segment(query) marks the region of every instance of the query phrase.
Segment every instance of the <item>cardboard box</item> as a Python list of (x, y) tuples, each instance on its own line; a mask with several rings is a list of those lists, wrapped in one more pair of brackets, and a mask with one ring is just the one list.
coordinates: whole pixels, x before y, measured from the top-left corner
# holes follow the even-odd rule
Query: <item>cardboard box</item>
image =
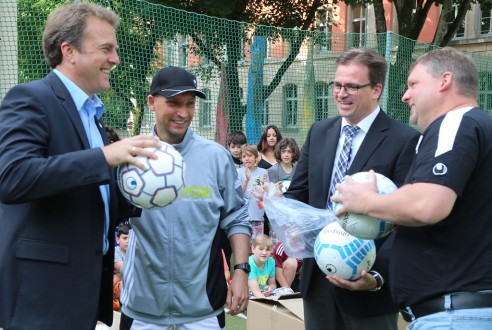
[(304, 319), (302, 297), (297, 293), (273, 297), (254, 299), (250, 299), (247, 310), (247, 330), (304, 330)]
[[(302, 299), (298, 293), (282, 295), (277, 297), (272, 297), (257, 299), (250, 299), (247, 310), (247, 330), (304, 330), (304, 319)], [(405, 322), (399, 313), (398, 324), (398, 330), (405, 330), (409, 323)]]

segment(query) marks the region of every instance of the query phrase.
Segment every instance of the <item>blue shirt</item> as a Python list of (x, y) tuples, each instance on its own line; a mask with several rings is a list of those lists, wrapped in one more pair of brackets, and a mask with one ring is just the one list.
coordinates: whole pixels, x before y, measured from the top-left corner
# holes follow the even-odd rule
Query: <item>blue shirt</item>
[[(82, 121), (91, 148), (100, 148), (104, 146), (104, 143), (101, 135), (96, 125), (102, 125), (95, 119), (100, 120), (104, 109), (104, 104), (95, 94), (92, 99), (74, 83), (58, 70), (54, 69), (53, 71), (61, 80), (71, 95)], [(109, 248), (109, 244), (107, 236), (109, 228), (109, 184), (99, 186), (101, 194), (105, 207), (105, 219), (103, 237), (103, 252), (105, 255)]]

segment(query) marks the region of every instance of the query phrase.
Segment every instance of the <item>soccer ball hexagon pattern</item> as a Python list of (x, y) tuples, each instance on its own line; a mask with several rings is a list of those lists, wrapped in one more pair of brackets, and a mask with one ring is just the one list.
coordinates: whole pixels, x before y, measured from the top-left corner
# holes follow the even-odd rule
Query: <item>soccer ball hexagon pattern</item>
[[(356, 237), (364, 239), (377, 239), (386, 236), (394, 230), (395, 226), (394, 224), (384, 220), (375, 218), (365, 215), (345, 213), (337, 218), (337, 220), (344, 230)], [(388, 178), (383, 175), (376, 173), (378, 192), (381, 194), (387, 194), (397, 190), (397, 186)], [(364, 182), (369, 180), (368, 172), (359, 172), (351, 176), (355, 181)], [(336, 212), (341, 203), (333, 202), (333, 211)], [(337, 190), (334, 195), (338, 195), (341, 193)], [(341, 184), (344, 185), (346, 181), (342, 181)]]
[(118, 172), (118, 184), (121, 192), (129, 202), (139, 207), (149, 209), (157, 208), (165, 206), (175, 201), (185, 186), (185, 163), (180, 153), (170, 145), (161, 141), (162, 148), (147, 148), (159, 157), (156, 160), (140, 156), (136, 157), (148, 167), (145, 172), (133, 165), (128, 163), (120, 166)]
[(376, 256), (376, 251), (374, 241), (357, 238), (348, 233), (336, 222), (332, 222), (323, 228), (317, 236), (314, 247), (314, 257), (320, 269), (327, 275), (335, 275), (344, 279), (355, 280), (359, 278), (360, 274), (363, 269), (367, 271), (371, 269), (374, 263)]

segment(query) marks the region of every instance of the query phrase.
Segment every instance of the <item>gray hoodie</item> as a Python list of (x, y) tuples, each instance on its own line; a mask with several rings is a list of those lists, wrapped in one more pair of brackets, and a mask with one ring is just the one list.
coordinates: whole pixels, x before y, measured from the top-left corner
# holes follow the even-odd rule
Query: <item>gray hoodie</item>
[(235, 166), (229, 152), (219, 144), (196, 135), (188, 128), (182, 143), (173, 146), (180, 152), (186, 162), (185, 179), (186, 186), (177, 200), (172, 204), (159, 209), (142, 211), (141, 219), (132, 219), (133, 231), (123, 265), (123, 289), (121, 297), (124, 314), (143, 322), (165, 325), (189, 323), (215, 316), (222, 312), (226, 297), (227, 289), (223, 271), (223, 263), (220, 240), (220, 228), (225, 229), (229, 237), (237, 233), (251, 234), (251, 226), (247, 216), (247, 205), (243, 197)]

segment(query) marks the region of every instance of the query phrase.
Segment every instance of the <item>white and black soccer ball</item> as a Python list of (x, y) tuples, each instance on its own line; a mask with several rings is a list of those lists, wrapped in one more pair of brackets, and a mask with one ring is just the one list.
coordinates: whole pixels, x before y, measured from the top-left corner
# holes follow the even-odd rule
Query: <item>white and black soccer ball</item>
[(129, 202), (138, 207), (147, 209), (151, 209), (163, 207), (175, 201), (179, 196), (185, 185), (185, 163), (180, 153), (173, 147), (169, 144), (161, 141), (162, 148), (147, 148), (157, 155), (158, 159), (152, 159), (140, 156), (137, 156), (138, 160), (146, 165), (148, 168), (145, 172), (133, 165), (128, 163), (120, 166), (118, 170), (118, 185), (122, 194)]
[(376, 258), (376, 251), (374, 241), (357, 238), (348, 233), (336, 222), (332, 222), (323, 228), (318, 235), (315, 241), (314, 250), (314, 256), (317, 263), (322, 272), (330, 276), (335, 275), (344, 279), (351, 280), (355, 280), (359, 278), (362, 270), (369, 271), (372, 267)]
[[(344, 230), (356, 237), (364, 239), (376, 239), (386, 236), (394, 230), (395, 226), (394, 224), (384, 220), (364, 215), (348, 213), (346, 212), (337, 218), (337, 220)], [(391, 193), (397, 190), (397, 186), (388, 178), (376, 172), (378, 192), (381, 194), (386, 194)], [(359, 182), (364, 182), (369, 180), (369, 172), (361, 172), (351, 175), (351, 178)], [(333, 211), (336, 212), (341, 205), (340, 203), (334, 202), (333, 205)], [(338, 195), (341, 193), (337, 190), (334, 195)], [(346, 181), (342, 181), (341, 184), (344, 185)]]

